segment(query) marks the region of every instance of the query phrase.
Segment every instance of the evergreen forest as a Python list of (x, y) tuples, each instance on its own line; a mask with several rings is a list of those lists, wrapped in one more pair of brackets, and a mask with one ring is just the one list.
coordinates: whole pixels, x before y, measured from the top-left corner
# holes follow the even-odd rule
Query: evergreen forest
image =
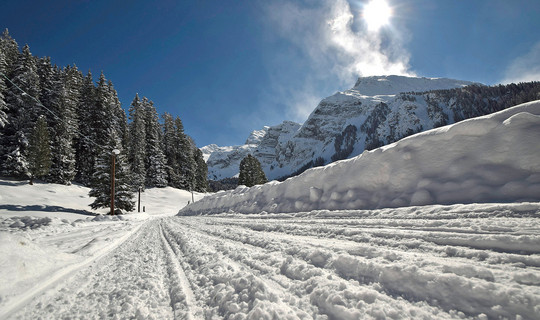
[(97, 197), (92, 208), (108, 207), (112, 151), (116, 149), (119, 153), (115, 158), (116, 197), (117, 207), (129, 211), (133, 209), (132, 193), (140, 188), (169, 186), (181, 189), (204, 192), (208, 189), (207, 168), (202, 153), (195, 145), (194, 141), (185, 133), (181, 119), (168, 113), (159, 116), (153, 101), (135, 94), (127, 113), (122, 107), (113, 84), (102, 71), (96, 83), (90, 70), (85, 76), (75, 65), (62, 67), (53, 65), (50, 58), (33, 56), (27, 44), (21, 49), (6, 29), (0, 37), (0, 176), (31, 180), (38, 178), (48, 182), (70, 185), (73, 181), (92, 188), (90, 195)]

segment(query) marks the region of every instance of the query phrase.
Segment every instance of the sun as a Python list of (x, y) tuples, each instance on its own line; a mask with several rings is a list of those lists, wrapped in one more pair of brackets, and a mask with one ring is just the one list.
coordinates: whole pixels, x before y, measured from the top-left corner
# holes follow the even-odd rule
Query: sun
[(363, 13), (363, 17), (366, 23), (369, 30), (374, 31), (378, 31), (382, 27), (389, 24), (392, 13), (392, 9), (385, 0), (372, 0), (364, 6)]

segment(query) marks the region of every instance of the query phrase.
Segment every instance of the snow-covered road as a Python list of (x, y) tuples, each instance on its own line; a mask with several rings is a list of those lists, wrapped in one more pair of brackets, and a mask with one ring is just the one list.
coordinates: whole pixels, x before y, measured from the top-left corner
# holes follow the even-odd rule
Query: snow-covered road
[[(16, 319), (63, 318), (218, 319), (327, 319), (412, 318), (417, 319), (480, 318), (538, 319), (540, 311), (540, 204), (535, 204), (431, 206), (359, 211), (320, 211), (309, 214), (277, 215), (229, 215), (158, 218), (135, 222), (113, 221), (94, 222), (95, 232), (116, 226), (117, 236), (112, 248), (106, 254), (86, 253), (94, 259), (52, 285), (43, 289), (25, 304), (14, 309), (10, 316)], [(47, 244), (63, 250), (59, 245), (62, 234), (55, 234)], [(45, 238), (35, 241), (43, 245)]]

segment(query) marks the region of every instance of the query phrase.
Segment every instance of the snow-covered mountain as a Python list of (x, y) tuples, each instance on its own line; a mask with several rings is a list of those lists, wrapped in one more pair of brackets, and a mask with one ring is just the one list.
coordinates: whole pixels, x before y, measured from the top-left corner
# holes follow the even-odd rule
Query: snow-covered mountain
[[(266, 174), (273, 171), (278, 166), (279, 160), (276, 156), (282, 153), (293, 136), (299, 129), (301, 125), (291, 121), (284, 121), (283, 123), (275, 126), (266, 126), (261, 130), (257, 130), (252, 132), (244, 145), (237, 146), (221, 147), (214, 144), (203, 147), (201, 150), (208, 165), (208, 173), (209, 179), (216, 180), (238, 176), (240, 161), (249, 154), (251, 154), (258, 158)], [(289, 172), (287, 167), (285, 170), (275, 170), (275, 172), (282, 172), (286, 174)]]
[(477, 116), (488, 114), (508, 107), (508, 99), (500, 98), (513, 88), (500, 90), (496, 87), (488, 87), (481, 85), (466, 87), (476, 83), (443, 78), (425, 78), (398, 76), (374, 76), (359, 78), (354, 87), (343, 92), (339, 92), (322, 100), (302, 125), (287, 121), (279, 125), (252, 132), (245, 145), (230, 147), (220, 147), (212, 145), (203, 148), (209, 169), (209, 178), (215, 180), (234, 176), (238, 174), (239, 163), (249, 152), (259, 159), (263, 169), (270, 180), (293, 175), (311, 167), (359, 155), (365, 150), (370, 150), (396, 141), (412, 134)]
[(540, 149), (537, 144), (540, 139), (540, 99), (495, 113), (423, 132), (371, 151), (366, 151), (354, 158), (335, 162), (326, 166), (311, 169), (296, 177), (290, 178), (283, 182), (274, 181), (250, 188), (241, 185), (235, 190), (213, 194), (184, 208), (179, 215), (203, 214), (216, 214), (226, 212), (250, 213), (261, 212), (275, 213), (308, 212), (315, 210), (354, 210), (439, 204), (536, 201), (540, 201)]

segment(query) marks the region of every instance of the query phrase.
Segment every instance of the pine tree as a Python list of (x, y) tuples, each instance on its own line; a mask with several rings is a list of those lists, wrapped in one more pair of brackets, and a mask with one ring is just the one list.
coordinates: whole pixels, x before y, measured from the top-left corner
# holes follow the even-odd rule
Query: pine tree
[(163, 149), (166, 159), (166, 165), (167, 177), (168, 185), (173, 187), (180, 188), (181, 183), (180, 178), (180, 173), (178, 159), (178, 154), (177, 133), (174, 122), (173, 117), (168, 113), (164, 113), (162, 117), (164, 121), (163, 126)]
[(109, 80), (107, 84), (109, 92), (109, 96), (110, 102), (109, 106), (111, 110), (109, 111), (112, 116), (112, 124), (117, 132), (121, 140), (122, 146), (127, 149), (129, 137), (128, 122), (126, 113), (122, 107), (118, 97), (117, 91), (114, 88), (113, 83)]
[(8, 80), (14, 65), (18, 58), (19, 52), (19, 47), (15, 40), (11, 38), (7, 28), (0, 37), (0, 144), (0, 155), (5, 154), (2, 150), (3, 143), (2, 136), (4, 133), (4, 129), (8, 121), (8, 111), (7, 100), (8, 90), (10, 86)]
[(135, 205), (133, 199), (132, 188), (130, 184), (129, 169), (126, 158), (121, 145), (121, 141), (115, 130), (110, 130), (106, 145), (98, 157), (96, 162), (96, 166), (91, 185), (92, 189), (90, 190), (89, 195), (96, 198), (92, 204), (90, 205), (92, 209), (105, 208), (109, 207), (111, 202), (111, 174), (112, 168), (113, 150), (116, 149), (120, 151), (119, 155), (114, 156), (115, 164), (115, 195), (114, 199), (115, 213), (119, 210), (123, 210), (128, 212), (133, 210)]
[(2, 142), (3, 149), (2, 168), (2, 174), (9, 176), (22, 177), (29, 177), (27, 157), (28, 137), (39, 114), (42, 110), (36, 98), (40, 95), (39, 79), (34, 58), (31, 53), (28, 45), (26, 45), (17, 60), (11, 73), (11, 80), (14, 84), (7, 89), (8, 121), (8, 125), (5, 126)]
[(130, 170), (125, 151), (124, 144), (127, 139), (127, 118), (125, 113), (122, 109), (115, 90), (111, 82), (107, 81), (102, 71), (95, 92), (95, 107), (93, 111), (90, 115), (90, 121), (93, 125), (94, 144), (105, 147), (96, 149), (98, 155), (96, 160), (91, 184), (93, 189), (89, 193), (97, 199), (91, 204), (91, 208), (106, 207), (110, 205), (110, 188), (106, 186), (110, 184), (111, 158), (111, 154), (114, 149), (120, 150), (120, 154), (115, 157), (116, 161), (115, 180), (115, 207), (120, 210), (131, 211), (134, 206), (132, 190)]
[(119, 134), (118, 125), (119, 122), (113, 104), (110, 86), (103, 72), (101, 72), (97, 85), (95, 93), (95, 107), (92, 116), (93, 117), (92, 122), (94, 126), (95, 137), (94, 141), (99, 145), (107, 145), (111, 129), (117, 134), (120, 139), (124, 138)]
[(3, 129), (7, 123), (7, 113), (6, 115), (7, 107), (6, 99), (7, 89), (6, 81), (5, 77), (7, 77), (7, 64), (5, 58), (5, 54), (0, 46), (0, 142), (2, 141), (1, 138)]
[(250, 187), (255, 185), (267, 183), (267, 179), (262, 169), (259, 161), (254, 157), (250, 154), (249, 154), (241, 161), (239, 169), (239, 182), (238, 180), (239, 185), (244, 185)]
[(55, 67), (52, 82), (53, 85), (52, 90), (51, 109), (56, 115), (49, 120), (54, 133), (52, 142), (53, 150), (52, 168), (48, 180), (57, 183), (66, 184), (70, 184), (75, 177), (75, 140), (78, 130), (78, 120), (76, 110), (79, 99), (79, 94), (82, 78), (82, 74), (75, 68), (66, 67), (63, 71)]
[(180, 118), (176, 116), (175, 123), (176, 130), (177, 148), (177, 158), (179, 171), (180, 183), (179, 188), (186, 190), (194, 190), (195, 173), (195, 169), (196, 165), (194, 159), (192, 151), (192, 146), (187, 135), (184, 133), (184, 129), (183, 124)]
[(146, 185), (152, 187), (163, 187), (167, 186), (167, 180), (166, 161), (161, 140), (161, 126), (160, 126), (158, 114), (152, 102), (145, 97), (141, 100), (145, 110), (146, 138), (146, 157), (145, 161), (146, 167)]
[[(50, 57), (44, 57), (42, 58), (36, 58), (36, 69), (39, 79), (39, 96), (37, 96), (42, 104), (46, 107), (51, 109), (52, 101), (54, 93), (53, 83), (56, 79), (53, 78), (54, 71), (51, 62)], [(48, 113), (46, 117), (51, 118), (52, 114)]]
[(79, 100), (77, 104), (77, 113), (79, 117), (79, 129), (76, 138), (76, 171), (77, 173), (76, 180), (84, 184), (89, 184), (93, 175), (96, 155), (98, 154), (98, 146), (95, 142), (97, 137), (95, 127), (100, 119), (94, 115), (96, 107), (96, 89), (93, 83), (93, 78), (91, 72), (89, 71), (83, 81), (81, 86)]
[(40, 116), (35, 125), (30, 136), (28, 151), (28, 158), (30, 177), (30, 184), (33, 184), (33, 178), (40, 178), (46, 176), (49, 172), (51, 165), (51, 153), (49, 133), (46, 120), (44, 116)]
[(129, 145), (128, 158), (131, 168), (133, 182), (132, 184), (135, 189), (143, 188), (144, 189), (146, 177), (146, 166), (145, 164), (147, 147), (146, 144), (146, 130), (145, 107), (142, 103), (137, 94), (131, 104), (129, 111), (129, 116), (131, 121), (129, 125)]
[(196, 165), (194, 186), (194, 190), (200, 192), (206, 192), (208, 189), (208, 178), (207, 180), (208, 172), (208, 168), (206, 163), (204, 160), (203, 154), (201, 150), (197, 148), (195, 148), (193, 153), (194, 157), (194, 161)]
[(6, 62), (7, 69), (6, 70), (6, 76), (11, 76), (11, 73), (18, 59), (19, 55), (19, 47), (17, 43), (10, 35), (7, 28), (6, 28), (0, 38), (0, 51), (4, 53), (4, 57)]

